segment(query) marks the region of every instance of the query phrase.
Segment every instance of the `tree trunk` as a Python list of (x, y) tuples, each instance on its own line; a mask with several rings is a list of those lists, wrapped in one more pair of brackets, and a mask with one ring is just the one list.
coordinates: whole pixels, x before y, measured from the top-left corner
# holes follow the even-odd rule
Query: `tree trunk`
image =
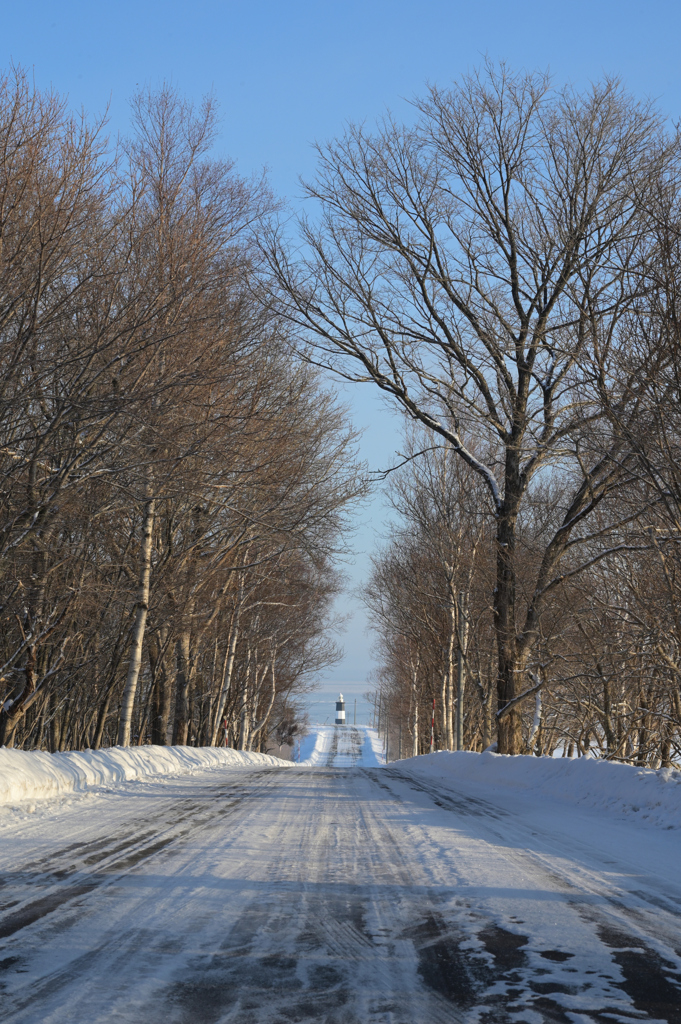
[(152, 743), (159, 745), (167, 745), (170, 720), (172, 693), (172, 678), (169, 674), (164, 659), (159, 670), (159, 683), (157, 691), (157, 702), (152, 727)]
[(45, 732), (47, 713), (48, 715), (48, 699), (46, 698), (43, 702), (40, 712), (40, 721), (35, 743), (35, 749), (41, 750), (43, 745)]
[(528, 741), (528, 754), (533, 754), (535, 746), (538, 746), (537, 754), (541, 757), (541, 736), (543, 709), (542, 696), (542, 690), (537, 690), (535, 697), (535, 712), (532, 727)]
[(156, 692), (159, 685), (159, 679), (152, 673), (152, 677), (150, 690), (147, 696), (146, 705), (143, 712), (140, 717), (140, 722), (137, 739), (137, 746), (145, 745), (148, 726), (150, 717), (153, 716), (153, 710), (156, 703)]
[(441, 713), (441, 749), (450, 749), (448, 745), (449, 741), (448, 718), (448, 699), (450, 687), (450, 678), (446, 665), (441, 678), (441, 691), (440, 695)]
[(467, 595), (461, 591), (458, 596), (458, 640), (457, 663), (457, 688), (456, 711), (456, 750), (464, 750), (464, 711), (465, 671), (465, 655), (468, 633), (467, 606)]
[(267, 707), (259, 722), (253, 725), (251, 732), (250, 739), (251, 745), (253, 740), (260, 732), (266, 724), (270, 716), (276, 695), (275, 657), (273, 655), (270, 666), (271, 676), (271, 689)]
[(210, 743), (211, 747), (216, 745), (226, 703), (230, 690), (236, 647), (239, 633), (238, 616), (231, 630), (222, 670), (220, 689), (220, 694), (215, 714)]
[[(516, 589), (515, 558), (517, 513), (520, 497), (520, 485), (518, 481), (518, 460), (516, 450), (507, 450), (506, 490), (503, 507), (500, 512), (497, 527), (497, 583), (494, 596), (494, 620), (498, 653), (498, 667), (497, 688), (499, 713), (517, 695), (516, 682), (521, 669), (516, 632)], [(518, 754), (522, 752), (522, 740), (520, 710), (515, 707), (498, 720), (498, 752), (505, 754)]]
[(115, 680), (110, 684), (104, 701), (100, 708), (95, 733), (92, 744), (92, 749), (96, 750), (100, 749), (111, 702), (112, 700), (115, 688)]
[(122, 702), (119, 727), (118, 746), (130, 746), (132, 716), (142, 659), (144, 636), (149, 604), (152, 545), (155, 503), (147, 487), (147, 499), (145, 503), (140, 561), (140, 571), (138, 595), (128, 671)]
[(177, 661), (178, 665), (175, 722), (173, 740), (174, 745), (186, 745), (189, 728), (189, 692), (192, 674), (190, 656), (190, 645), (191, 641), (189, 626), (184, 627), (178, 639), (177, 648)]
[(648, 724), (649, 718), (648, 713), (648, 702), (647, 697), (641, 694), (639, 701), (639, 708), (644, 712), (641, 724), (637, 732), (637, 764), (642, 767), (646, 767), (648, 756), (648, 743), (649, 731)]
[(615, 736), (612, 725), (612, 707), (610, 685), (610, 680), (604, 675), (601, 665), (597, 663), (597, 669), (602, 680), (603, 690), (603, 720), (606, 743), (606, 757), (611, 757), (615, 754), (617, 745)]
[(152, 745), (168, 745), (168, 728), (170, 717), (171, 693), (171, 678), (167, 672), (166, 659), (166, 649), (168, 637), (168, 626), (162, 626), (157, 636), (152, 634), (149, 639), (148, 648), (152, 676), (156, 683), (154, 688), (151, 733)]
[(243, 751), (247, 749), (249, 723), (247, 709), (248, 709), (250, 674), (250, 649), (247, 658), (247, 662), (243, 687), (241, 697), (241, 704), (239, 714), (239, 732), (236, 747), (238, 750)]
[[(13, 747), (16, 729), (37, 696), (38, 676), (38, 655), (35, 640), (43, 620), (48, 561), (48, 550), (52, 541), (54, 531), (50, 528), (40, 533), (33, 552), (31, 577), (33, 582), (29, 589), (27, 606), (25, 610), (22, 630), (25, 641), (27, 632), (32, 639), (26, 651), (26, 660), (24, 668), (25, 684), (20, 694), (11, 704), (0, 709), (0, 746)], [(32, 490), (29, 486), (29, 505), (33, 504)], [(48, 632), (43, 631), (43, 640), (47, 639)]]
[(13, 747), (16, 729), (25, 713), (29, 699), (35, 693), (36, 685), (36, 652), (35, 647), (32, 643), (27, 650), (24, 670), (25, 678), (25, 684), (19, 696), (8, 708), (3, 708), (0, 717), (0, 746)]
[(449, 602), (449, 633), (447, 650), (446, 673), (447, 692), (446, 697), (446, 711), (444, 725), (444, 734), (446, 746), (448, 750), (456, 749), (456, 737), (454, 725), (454, 656), (456, 633), (456, 607), (453, 594), (450, 585)]
[(416, 757), (419, 753), (419, 704), (418, 699), (417, 684), (419, 665), (419, 657), (417, 656), (416, 662), (411, 662), (412, 697), (413, 717), (413, 741), (412, 756)]

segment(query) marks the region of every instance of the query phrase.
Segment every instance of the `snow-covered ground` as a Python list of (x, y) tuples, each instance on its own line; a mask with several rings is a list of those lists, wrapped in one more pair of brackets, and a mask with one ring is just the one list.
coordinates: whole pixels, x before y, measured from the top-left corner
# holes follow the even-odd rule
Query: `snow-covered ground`
[(649, 823), (665, 828), (681, 828), (681, 771), (674, 769), (650, 770), (624, 764), (588, 758), (573, 759), (522, 757), (509, 757), (490, 753), (456, 752), (441, 752), (397, 762), (400, 769), (456, 789), (463, 784), (469, 792), (475, 788), (483, 796), (531, 792), (533, 797), (596, 809), (609, 817), (620, 818), (636, 823)]
[(300, 763), (310, 766), (321, 765), (328, 767), (370, 767), (385, 764), (382, 742), (375, 729), (365, 726), (343, 725), (345, 726), (314, 726), (302, 742), (300, 752)]
[(318, 751), (318, 765), (232, 762), (75, 791), (70, 796), (7, 807), (0, 816), (0, 981), (3, 1024), (289, 1024), (607, 1024), (637, 1021), (681, 1023), (681, 830), (674, 809), (680, 782), (673, 773), (647, 773), (625, 766), (466, 754), (440, 754), (378, 767), (352, 767), (368, 744), (339, 738), (333, 757), (349, 759), (339, 767), (326, 767), (335, 741), (318, 733), (306, 760)]

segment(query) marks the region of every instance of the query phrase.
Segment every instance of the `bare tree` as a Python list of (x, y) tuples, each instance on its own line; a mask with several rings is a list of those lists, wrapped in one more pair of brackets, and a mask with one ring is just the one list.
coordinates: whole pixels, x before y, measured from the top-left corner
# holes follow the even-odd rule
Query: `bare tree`
[[(420, 116), (413, 128), (386, 119), (374, 134), (355, 126), (341, 139), (319, 148), (319, 175), (305, 190), (320, 205), (318, 221), (301, 221), (303, 246), (293, 260), (279, 230), (273, 227), (265, 241), (281, 313), (295, 326), (310, 358), (352, 381), (372, 381), (411, 417), (445, 440), (484, 484), (494, 511), (496, 571), (493, 594), (498, 662), (499, 750), (512, 754), (523, 749), (518, 699), (528, 686), (527, 663), (538, 640), (543, 606), (562, 578), (568, 553), (572, 572), (579, 571), (578, 549), (590, 544), (592, 516), (610, 490), (622, 485), (630, 466), (622, 435), (609, 428), (603, 404), (628, 402), (628, 385), (610, 375), (611, 359), (641, 287), (635, 264), (652, 239), (647, 197), (660, 172), (677, 158), (675, 147), (663, 135), (660, 116), (650, 104), (630, 100), (616, 81), (605, 81), (580, 94), (570, 87), (554, 92), (545, 74), (516, 74), (489, 65), (449, 90), (434, 88), (415, 104)], [(531, 579), (519, 579), (518, 522), (536, 488), (556, 471), (563, 477), (558, 507)]]
[(264, 746), (274, 716), (287, 717), (310, 674), (336, 657), (330, 606), (340, 578), (331, 563), (341, 547), (348, 509), (365, 491), (346, 414), (310, 367), (289, 356), (282, 326), (263, 299), (251, 224), (274, 205), (263, 181), (245, 181), (209, 152), (216, 123), (212, 100), (196, 111), (169, 88), (143, 93), (133, 103), (134, 137), (109, 159), (100, 128), (71, 117), (59, 97), (37, 92), (19, 72), (0, 81), (0, 468), (4, 485), (0, 494), (0, 740), (57, 749), (116, 742), (167, 742), (171, 726), (177, 743), (217, 742), (225, 717), (232, 726), (243, 710), (244, 745)]

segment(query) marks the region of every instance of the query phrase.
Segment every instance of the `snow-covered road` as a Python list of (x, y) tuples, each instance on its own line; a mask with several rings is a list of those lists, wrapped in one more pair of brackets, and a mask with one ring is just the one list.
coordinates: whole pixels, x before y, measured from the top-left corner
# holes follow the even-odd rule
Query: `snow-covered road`
[(599, 813), (464, 783), (456, 791), (396, 763), (385, 767), (213, 767), (173, 779), (126, 783), (113, 790), (89, 792), (2, 819), (0, 826), (0, 950), (2, 1022), (154, 1024), (288, 1024), (295, 1021), (334, 1024), (476, 1022), (480, 1024), (662, 1021), (681, 1024), (681, 887), (679, 833), (608, 820)]
[(375, 729), (364, 726), (349, 725), (342, 727), (324, 726), (313, 726), (310, 734), (303, 740), (300, 750), (299, 763), (311, 766), (322, 765), (326, 767), (371, 767), (385, 764), (382, 742)]

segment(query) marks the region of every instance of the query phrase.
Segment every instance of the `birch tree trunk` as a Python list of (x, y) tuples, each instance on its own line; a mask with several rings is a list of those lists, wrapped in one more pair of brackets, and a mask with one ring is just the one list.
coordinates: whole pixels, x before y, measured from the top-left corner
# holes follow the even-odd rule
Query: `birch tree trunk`
[[(535, 697), (535, 710), (532, 727), (528, 743), (528, 754), (533, 754), (535, 745), (540, 745), (541, 730), (542, 726), (542, 714), (543, 710), (542, 701), (542, 690), (537, 690)], [(541, 754), (540, 748), (537, 755)]]
[(454, 727), (454, 651), (456, 632), (456, 612), (450, 581), (449, 608), (449, 631), (446, 666), (447, 688), (446, 729), (446, 742), (448, 750), (458, 749), (455, 742), (456, 738)]
[(216, 745), (227, 699), (230, 691), (236, 649), (239, 633), (238, 614), (230, 632), (228, 647), (225, 656), (221, 680), (221, 687), (213, 724), (210, 746)]
[(240, 715), (239, 737), (237, 743), (237, 749), (243, 751), (247, 749), (248, 737), (249, 730), (248, 709), (251, 669), (251, 662), (252, 652), (249, 646), (247, 657), (241, 704)]
[(468, 631), (467, 608), (467, 595), (461, 591), (458, 596), (458, 640), (457, 663), (457, 688), (456, 711), (456, 750), (464, 750), (464, 697), (466, 678), (465, 656), (466, 652)]
[(412, 756), (416, 757), (419, 753), (419, 708), (417, 686), (417, 682), (420, 659), (417, 655), (416, 661), (411, 661), (412, 702), (413, 712), (413, 743)]
[(130, 746), (132, 716), (142, 659), (144, 637), (149, 605), (152, 545), (155, 505), (148, 485), (144, 513), (142, 540), (140, 555), (140, 571), (138, 595), (128, 671), (122, 701), (119, 727), (118, 746)]
[(267, 707), (259, 722), (253, 725), (249, 741), (249, 749), (252, 749), (253, 740), (258, 736), (260, 732), (266, 724), (270, 716), (276, 695), (276, 683), (275, 666), (276, 654), (273, 654), (270, 666), (271, 676), (271, 688)]

